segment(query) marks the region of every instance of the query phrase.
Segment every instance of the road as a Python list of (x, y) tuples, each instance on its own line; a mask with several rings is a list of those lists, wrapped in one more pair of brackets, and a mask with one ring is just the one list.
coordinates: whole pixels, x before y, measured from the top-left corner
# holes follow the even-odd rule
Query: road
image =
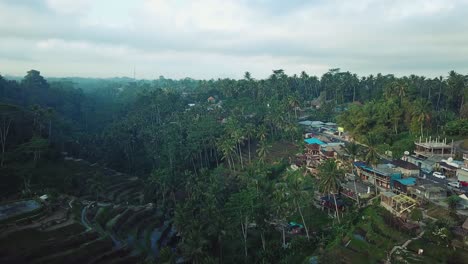
[[(424, 174), (425, 176), (425, 178), (419, 178), (418, 180), (423, 183), (432, 183), (436, 184), (445, 189), (448, 189), (448, 183), (452, 181), (446, 179), (442, 179), (435, 177), (431, 174)], [(468, 187), (460, 187), (459, 189), (465, 193), (466, 194), (468, 194)]]

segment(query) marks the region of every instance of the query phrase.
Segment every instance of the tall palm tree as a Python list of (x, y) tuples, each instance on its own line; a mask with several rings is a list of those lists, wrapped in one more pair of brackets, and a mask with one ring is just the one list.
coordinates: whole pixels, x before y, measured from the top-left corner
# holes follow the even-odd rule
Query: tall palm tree
[(295, 117), (297, 120), (297, 109), (299, 106), (299, 101), (296, 96), (289, 96), (288, 99), (288, 103), (289, 107), (293, 108), (295, 113)]
[(367, 146), (367, 152), (365, 156), (365, 161), (369, 164), (375, 169), (373, 170), (374, 176), (374, 182), (376, 194), (377, 195), (378, 188), (377, 188), (375, 167), (378, 163), (379, 159), (379, 155), (376, 146), (377, 148), (378, 141), (377, 143), (377, 138), (375, 134), (371, 132), (371, 133), (366, 134), (368, 135), (364, 138), (364, 141)]
[(320, 179), (319, 182), (319, 190), (323, 193), (333, 196), (335, 205), (337, 219), (340, 224), (340, 219), (338, 209), (336, 198), (336, 194), (339, 192), (340, 184), (343, 174), (343, 173), (337, 166), (336, 162), (332, 159), (328, 159), (318, 167), (318, 171), (319, 171), (318, 175)]
[(429, 122), (431, 118), (430, 103), (427, 101), (422, 99), (418, 99), (413, 106), (413, 115), (417, 120), (420, 125), (421, 132), (421, 136), (423, 136), (423, 128), (425, 123)]
[(252, 138), (256, 135), (256, 131), (255, 126), (251, 123), (247, 123), (245, 127), (245, 132), (248, 142), (248, 153), (249, 163), (251, 163), (251, 142)]
[(257, 154), (259, 158), (262, 163), (264, 162), (269, 151), (269, 147), (266, 141), (267, 140), (261, 140), (258, 145), (257, 152)]
[(217, 141), (218, 148), (222, 154), (223, 155), (222, 159), (226, 161), (227, 160), (230, 169), (235, 169), (234, 161), (232, 157), (232, 153), (234, 152), (235, 148), (235, 142), (229, 137), (222, 137)]
[(287, 178), (289, 192), (293, 200), (293, 202), (299, 213), (301, 217), (306, 233), (307, 239), (310, 240), (309, 231), (305, 220), (302, 212), (301, 205), (302, 204), (307, 201), (310, 201), (309, 191), (305, 190), (306, 185), (311, 186), (305, 182), (309, 178), (304, 177), (304, 174), (299, 170), (288, 173)]
[(345, 144), (345, 150), (349, 156), (350, 157), (350, 161), (353, 162), (355, 161), (361, 150), (361, 149), (360, 145), (353, 141), (349, 142), (350, 143)]

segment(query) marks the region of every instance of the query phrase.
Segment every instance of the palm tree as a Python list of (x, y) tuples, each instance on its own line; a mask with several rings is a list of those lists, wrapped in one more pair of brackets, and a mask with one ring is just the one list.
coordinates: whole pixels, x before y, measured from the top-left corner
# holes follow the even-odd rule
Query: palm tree
[(359, 154), (361, 149), (360, 145), (353, 141), (346, 144), (345, 145), (345, 150), (350, 157), (350, 161), (353, 162), (357, 159), (356, 158)]
[(302, 174), (300, 170), (299, 170), (288, 173), (287, 178), (289, 190), (294, 203), (301, 217), (306, 233), (307, 239), (310, 240), (309, 231), (301, 209), (301, 204), (306, 201), (310, 200), (309, 192), (304, 189), (305, 182), (307, 178)]
[(299, 99), (298, 101), (297, 97), (293, 96), (289, 96), (288, 99), (288, 103), (289, 107), (293, 108), (295, 113), (295, 117), (297, 120), (297, 109), (299, 106)]
[(248, 145), (249, 163), (251, 163), (251, 140), (256, 134), (256, 130), (254, 125), (250, 123), (248, 123), (247, 125), (246, 123), (245, 130), (246, 136), (248, 141)]
[(430, 104), (428, 101), (421, 99), (417, 99), (414, 105), (413, 112), (413, 116), (416, 118), (420, 125), (421, 132), (421, 136), (423, 136), (423, 131), (424, 123), (429, 122), (431, 118), (430, 111)]
[(335, 207), (338, 223), (340, 223), (338, 208), (336, 200), (336, 195), (339, 191), (340, 183), (343, 173), (337, 166), (336, 161), (332, 159), (328, 159), (318, 167), (319, 172), (318, 175), (320, 179), (319, 182), (319, 189), (322, 193), (331, 194), (334, 199)]
[(232, 154), (234, 151), (235, 147), (235, 143), (231, 138), (227, 137), (222, 137), (217, 141), (218, 148), (223, 155), (222, 159), (227, 161), (230, 169), (234, 169), (235, 170), (234, 160), (232, 158)]
[(257, 152), (257, 154), (259, 158), (262, 163), (264, 162), (267, 155), (269, 151), (268, 148), (270, 147), (267, 144), (266, 140), (261, 140), (258, 145)]
[(379, 159), (379, 155), (376, 148), (378, 141), (377, 143), (377, 138), (375, 134), (371, 132), (372, 133), (368, 133), (364, 140), (367, 146), (367, 153), (364, 160), (374, 168), (373, 172), (374, 174), (374, 182), (376, 194), (377, 196), (378, 187), (377, 189), (376, 175), (375, 168), (378, 163)]

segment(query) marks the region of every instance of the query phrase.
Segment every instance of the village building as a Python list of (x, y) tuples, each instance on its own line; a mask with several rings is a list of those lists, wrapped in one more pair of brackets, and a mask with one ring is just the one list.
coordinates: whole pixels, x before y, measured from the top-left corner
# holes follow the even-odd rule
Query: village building
[(424, 200), (426, 199), (433, 200), (438, 200), (445, 199), (447, 196), (447, 191), (443, 188), (435, 184), (430, 183), (432, 184), (425, 184), (408, 187), (408, 190), (412, 197), (413, 197)]
[(395, 166), (396, 170), (399, 170), (405, 178), (406, 177), (419, 176), (420, 171), (419, 168), (419, 167), (412, 163), (404, 160), (394, 160), (390, 163), (394, 166)]
[(393, 214), (399, 217), (404, 217), (419, 204), (416, 200), (410, 197), (403, 194), (396, 194), (392, 192), (381, 192), (381, 206), (388, 210)]
[(209, 96), (211, 97), (208, 97), (207, 101), (210, 103), (215, 103), (216, 101), (216, 100), (213, 96)]
[(341, 194), (357, 202), (359, 200), (361, 203), (363, 199), (364, 200), (371, 198), (374, 194), (374, 188), (370, 185), (359, 182), (353, 181), (347, 181), (342, 183), (341, 184)]
[(437, 163), (440, 162), (441, 158), (436, 156), (427, 158), (422, 157), (418, 157), (414, 155), (406, 155), (401, 159), (403, 160), (411, 163), (419, 167), (423, 173), (430, 174), (436, 167)]
[(381, 165), (376, 168), (369, 167), (366, 163), (362, 162), (354, 162), (354, 166), (358, 175), (362, 181), (371, 183), (382, 189), (387, 190), (391, 189), (392, 179), (401, 179), (401, 172), (397, 171), (394, 169), (390, 168), (386, 165)]
[(406, 194), (409, 192), (408, 187), (411, 187), (416, 185), (416, 178), (410, 177), (408, 178), (398, 179), (394, 179), (393, 182), (393, 191), (397, 192), (398, 193), (402, 193)]
[(424, 142), (420, 136), (419, 141), (415, 142), (415, 148), (414, 153), (419, 157), (429, 158), (430, 157), (437, 156), (442, 158), (447, 157), (445, 158), (452, 157), (454, 153), (453, 140), (451, 144), (447, 144), (446, 139), (442, 141), (438, 138), (433, 139), (431, 138), (427, 139), (427, 137)]
[(436, 166), (445, 176), (450, 177), (455, 177), (457, 173), (458, 168), (460, 168), (460, 165), (455, 162), (452, 158), (446, 159), (448, 160), (443, 159), (439, 162), (438, 162)]
[(458, 168), (456, 172), (456, 176), (458, 181), (459, 181), (462, 186), (468, 186), (468, 154), (463, 154), (463, 161), (464, 161), (463, 165)]

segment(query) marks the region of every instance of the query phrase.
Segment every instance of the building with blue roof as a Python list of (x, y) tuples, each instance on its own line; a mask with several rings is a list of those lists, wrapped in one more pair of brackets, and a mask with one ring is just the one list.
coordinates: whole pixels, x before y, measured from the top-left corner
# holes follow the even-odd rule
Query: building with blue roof
[(392, 183), (394, 179), (402, 179), (401, 172), (388, 167), (383, 167), (373, 168), (367, 165), (366, 163), (357, 161), (359, 162), (354, 162), (354, 166), (357, 174), (364, 182), (368, 182), (386, 190), (390, 189), (392, 187)]
[(408, 178), (398, 179), (394, 179), (392, 180), (393, 190), (395, 190), (401, 193), (407, 193), (408, 191), (408, 187), (417, 185), (416, 184), (416, 178), (410, 177)]
[(325, 146), (327, 144), (323, 142), (317, 138), (313, 137), (314, 138), (310, 138), (304, 139), (304, 142), (308, 144), (317, 144), (321, 146)]

